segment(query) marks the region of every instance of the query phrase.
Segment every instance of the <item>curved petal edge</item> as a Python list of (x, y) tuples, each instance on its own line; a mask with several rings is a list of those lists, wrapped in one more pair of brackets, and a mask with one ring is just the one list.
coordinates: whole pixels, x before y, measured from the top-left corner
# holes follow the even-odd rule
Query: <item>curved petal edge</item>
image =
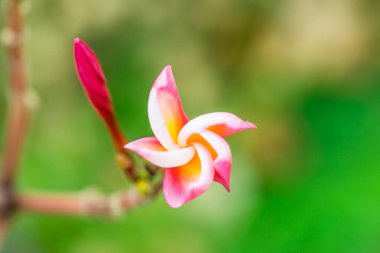
[(202, 194), (209, 188), (213, 181), (215, 171), (212, 158), (207, 149), (202, 144), (194, 144), (197, 154), (190, 163), (179, 167), (166, 169), (165, 172), (163, 184), (163, 194), (168, 205), (173, 208), (177, 208), (183, 205)]
[(180, 97), (177, 89), (175, 80), (170, 66), (167, 66), (158, 76), (154, 83), (149, 96), (148, 107), (148, 113), (150, 124), (154, 134), (163, 146), (168, 149), (178, 149), (179, 147), (176, 142), (178, 133), (187, 122), (188, 120), (183, 110)]
[(232, 156), (230, 148), (227, 142), (223, 138), (211, 131), (205, 129), (200, 135), (209, 143), (216, 153), (217, 156), (214, 160), (214, 164), (215, 172), (214, 181), (218, 182), (224, 186), (229, 193), (230, 191), (230, 178), (232, 163)]
[(247, 129), (254, 129), (257, 127), (255, 125), (247, 121), (242, 120), (234, 114), (225, 112), (213, 112), (215, 113), (210, 113), (199, 116), (189, 121), (181, 130), (178, 135), (177, 141), (180, 146), (186, 146), (188, 138), (192, 135), (197, 133), (199, 134), (205, 130), (209, 130), (223, 137), (227, 137), (228, 136)]
[(171, 151), (167, 151), (160, 143), (155, 137), (146, 137), (129, 143), (124, 147), (135, 152), (148, 161), (160, 167), (167, 168), (181, 166), (188, 163), (195, 155), (195, 149), (192, 147), (188, 147)]

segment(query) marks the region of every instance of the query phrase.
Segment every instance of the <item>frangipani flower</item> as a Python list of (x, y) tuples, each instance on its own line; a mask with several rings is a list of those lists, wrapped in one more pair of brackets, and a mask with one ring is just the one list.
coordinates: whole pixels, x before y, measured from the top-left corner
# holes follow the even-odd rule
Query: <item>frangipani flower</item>
[(149, 96), (148, 109), (149, 121), (155, 137), (147, 137), (128, 143), (125, 147), (135, 152), (150, 162), (165, 169), (163, 185), (163, 194), (169, 206), (175, 208), (179, 207), (205, 192), (214, 181), (221, 183), (229, 192), (230, 188), (230, 176), (232, 161), (230, 147), (223, 138), (243, 130), (257, 128), (252, 123), (245, 121), (230, 113), (224, 112), (217, 112), (201, 115), (189, 121), (183, 110), (171, 67), (167, 65), (154, 82)]

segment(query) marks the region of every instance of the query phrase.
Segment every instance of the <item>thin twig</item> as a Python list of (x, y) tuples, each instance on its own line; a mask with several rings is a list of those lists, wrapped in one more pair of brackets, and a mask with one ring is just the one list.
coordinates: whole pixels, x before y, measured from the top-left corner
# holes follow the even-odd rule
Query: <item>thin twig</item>
[(6, 188), (12, 187), (13, 182), (19, 162), (23, 146), (28, 125), (29, 111), (27, 103), (28, 92), (27, 77), (25, 63), (25, 58), (23, 50), (23, 20), (21, 12), (21, 3), (17, 0), (9, 0), (8, 13), (8, 25), (6, 28), (7, 37), (6, 45), (7, 43), (10, 88), (11, 92), (8, 116), (8, 124), (6, 129), (4, 150), (3, 157), (2, 172), (1, 185)]
[(0, 216), (0, 243), (4, 240), (10, 221), (9, 221), (11, 214), (15, 211), (13, 195), (13, 182), (19, 162), (24, 142), (28, 124), (28, 108), (26, 99), (28, 94), (27, 79), (25, 63), (25, 58), (23, 50), (23, 32), (24, 28), (23, 19), (21, 11), (21, 4), (19, 0), (9, 0), (8, 7), (7, 25), (5, 29), (6, 38), (3, 38), (7, 48), (10, 88), (11, 93), (8, 116), (8, 122), (5, 135), (5, 141), (2, 168), (2, 176), (0, 180), (0, 192), (1, 198), (0, 205), (1, 209)]
[(137, 183), (140, 179), (140, 178), (139, 174), (135, 165), (135, 162), (133, 158), (128, 151), (124, 150), (115, 154), (115, 159), (118, 165), (123, 171), (127, 179), (131, 180), (132, 182)]
[(126, 212), (135, 207), (140, 205), (150, 199), (150, 197), (141, 195), (134, 187), (133, 189), (125, 192), (116, 193), (106, 196), (96, 191), (86, 191), (80, 194), (74, 193), (23, 193), (18, 196), (16, 202), (18, 209), (21, 211), (59, 215), (84, 216), (114, 217)]

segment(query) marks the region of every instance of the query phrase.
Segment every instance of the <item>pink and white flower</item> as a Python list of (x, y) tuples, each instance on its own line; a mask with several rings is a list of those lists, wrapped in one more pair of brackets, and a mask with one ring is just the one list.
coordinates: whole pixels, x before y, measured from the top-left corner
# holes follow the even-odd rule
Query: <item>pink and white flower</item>
[(149, 96), (148, 109), (149, 121), (155, 137), (147, 137), (128, 143), (125, 148), (132, 150), (153, 164), (165, 168), (163, 187), (163, 194), (169, 206), (175, 208), (179, 207), (205, 192), (210, 186), (213, 181), (220, 183), (229, 191), (230, 187), (230, 176), (232, 161), (231, 151), (224, 138), (243, 130), (257, 128), (254, 124), (242, 120), (233, 114), (225, 112), (217, 112), (201, 115), (189, 121), (183, 110), (173, 74), (170, 66), (166, 66), (154, 83)]

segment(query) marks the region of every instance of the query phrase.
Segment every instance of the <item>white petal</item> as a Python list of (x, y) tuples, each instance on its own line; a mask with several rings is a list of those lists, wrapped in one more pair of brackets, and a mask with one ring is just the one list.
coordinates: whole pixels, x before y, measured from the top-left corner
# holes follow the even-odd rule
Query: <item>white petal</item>
[(160, 143), (155, 137), (146, 137), (129, 143), (124, 147), (135, 152), (150, 162), (158, 166), (165, 168), (175, 167), (183, 165), (188, 163), (195, 155), (195, 151), (193, 147), (188, 147), (175, 150), (171, 151), (167, 151)]

